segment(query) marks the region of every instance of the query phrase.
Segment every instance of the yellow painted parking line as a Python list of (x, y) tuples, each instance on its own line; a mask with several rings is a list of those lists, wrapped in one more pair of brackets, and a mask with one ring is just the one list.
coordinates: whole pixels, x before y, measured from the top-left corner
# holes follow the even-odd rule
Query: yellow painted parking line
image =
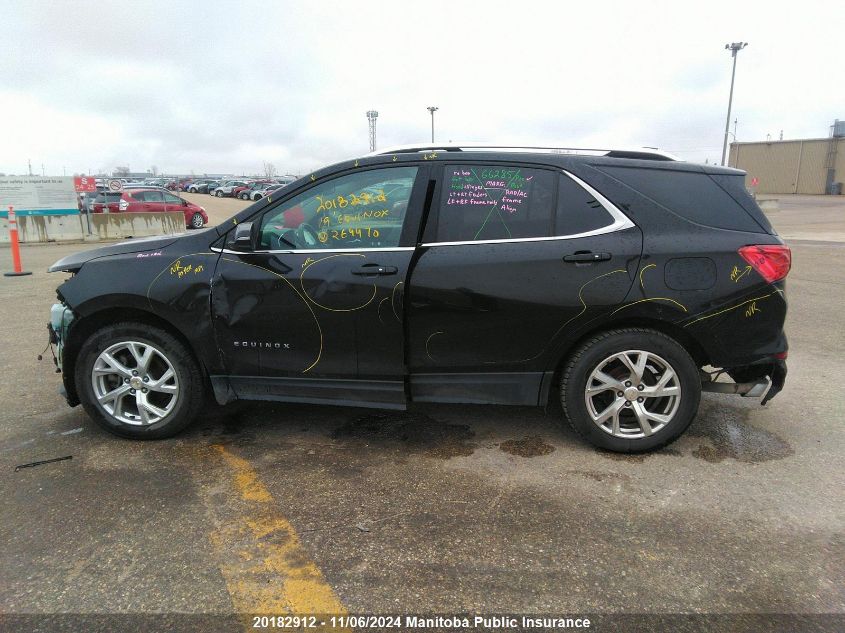
[[(272, 496), (250, 463), (221, 445), (212, 445), (212, 449), (230, 469), (231, 477), (230, 482), (238, 498), (238, 511), (220, 521), (209, 537), (219, 558), (221, 571), (236, 612), (243, 614), (286, 615), (347, 615), (347, 611), (303, 546), (293, 526), (278, 510)], [(251, 631), (251, 623), (244, 623)]]

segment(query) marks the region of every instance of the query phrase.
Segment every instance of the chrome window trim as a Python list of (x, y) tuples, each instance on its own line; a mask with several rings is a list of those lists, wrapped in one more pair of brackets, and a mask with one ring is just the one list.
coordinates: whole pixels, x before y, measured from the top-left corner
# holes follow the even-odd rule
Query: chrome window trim
[(218, 253), (242, 255), (249, 254), (310, 254), (371, 252), (391, 252), (414, 251), (416, 247), (393, 247), (371, 248), (327, 249), (300, 249), (240, 251), (216, 247), (212, 247), (211, 250)]
[(570, 178), (592, 195), (611, 216), (614, 221), (609, 225), (590, 231), (574, 234), (541, 237), (523, 238), (512, 238), (492, 240), (474, 240), (447, 242), (431, 242), (420, 244), (424, 247), (467, 245), (552, 241), (575, 239), (600, 235), (635, 227), (635, 225), (620, 209), (590, 185), (570, 172), (562, 170), (556, 170)]

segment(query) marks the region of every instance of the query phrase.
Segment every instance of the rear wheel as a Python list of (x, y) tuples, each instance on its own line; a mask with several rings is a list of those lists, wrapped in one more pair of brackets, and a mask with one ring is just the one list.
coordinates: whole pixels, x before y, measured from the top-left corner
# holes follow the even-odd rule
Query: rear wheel
[(685, 431), (695, 416), (700, 398), (700, 381), (696, 365), (684, 348), (668, 336), (652, 330), (631, 328), (611, 331), (597, 335), (579, 347), (566, 364), (561, 383), (561, 396), (565, 416), (576, 431), (596, 446), (613, 451), (634, 453), (656, 449), (673, 441)]
[(190, 424), (202, 404), (204, 387), (201, 372), (196, 361), (184, 344), (164, 330), (138, 323), (122, 323), (101, 329), (88, 339), (81, 349), (75, 376), (76, 387), (85, 410), (100, 426), (119, 436), (138, 439), (159, 439), (173, 436)]
[(223, 192), (218, 190), (217, 192), (216, 190), (216, 196), (219, 197), (223, 197)]

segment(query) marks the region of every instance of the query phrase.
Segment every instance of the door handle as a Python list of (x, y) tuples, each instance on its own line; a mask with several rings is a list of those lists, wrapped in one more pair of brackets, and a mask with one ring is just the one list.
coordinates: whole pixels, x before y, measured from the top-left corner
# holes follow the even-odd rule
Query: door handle
[(611, 254), (606, 252), (596, 253), (589, 251), (579, 251), (577, 252), (563, 257), (563, 262), (586, 263), (601, 261), (606, 261), (611, 259)]
[(353, 275), (364, 276), (393, 275), (398, 273), (398, 268), (394, 266), (385, 266), (373, 263), (365, 264), (351, 271)]

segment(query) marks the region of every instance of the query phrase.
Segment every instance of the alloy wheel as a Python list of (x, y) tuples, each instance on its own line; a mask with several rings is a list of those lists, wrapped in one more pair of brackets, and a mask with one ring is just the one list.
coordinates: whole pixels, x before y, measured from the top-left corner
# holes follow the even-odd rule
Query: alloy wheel
[(659, 431), (671, 422), (679, 408), (682, 394), (679, 376), (673, 367), (659, 355), (644, 350), (629, 350), (612, 354), (599, 363), (587, 379), (584, 395), (588, 413), (593, 423), (612, 436), (624, 439), (638, 439), (650, 436)]
[(93, 366), (91, 380), (95, 397), (103, 409), (116, 420), (130, 425), (147, 426), (159, 422), (172, 412), (179, 398), (180, 392), (178, 378), (173, 365), (162, 350), (148, 343), (136, 341), (123, 341), (112, 345), (99, 354)]

